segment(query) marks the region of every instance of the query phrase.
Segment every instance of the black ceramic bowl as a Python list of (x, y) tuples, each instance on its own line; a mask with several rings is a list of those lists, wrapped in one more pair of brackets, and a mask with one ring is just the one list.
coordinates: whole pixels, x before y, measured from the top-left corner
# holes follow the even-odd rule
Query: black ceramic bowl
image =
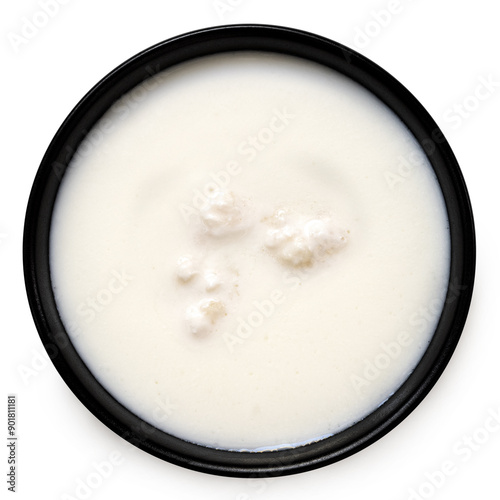
[[(167, 461), (195, 470), (221, 475), (246, 477), (284, 475), (306, 471), (338, 461), (362, 449), (383, 436), (403, 420), (422, 400), (439, 378), (454, 351), (464, 326), (472, 294), (475, 265), (475, 238), (472, 212), (465, 184), (455, 157), (435, 122), (407, 89), (377, 65), (352, 50), (322, 37), (288, 28), (256, 25), (241, 25), (210, 28), (182, 35), (149, 48), (118, 67), (97, 84), (75, 107), (56, 134), (43, 159), (34, 182), (27, 210), (24, 237), (24, 268), (27, 293), (35, 323), (42, 341), (53, 363), (69, 387), (85, 406), (108, 427), (128, 441), (151, 454)], [(116, 401), (96, 380), (73, 347), (58, 313), (52, 289), (49, 262), (49, 237), (52, 211), (65, 170), (75, 151), (96, 122), (117, 99), (137, 85), (162, 70), (197, 57), (226, 52), (243, 50), (264, 51), (297, 56), (323, 65), (343, 73), (369, 90), (397, 114), (413, 134), (424, 150), (435, 172), (443, 193), (448, 213), (451, 237), (451, 264), (448, 294), (434, 336), (420, 362), (399, 390), (367, 417), (344, 431), (314, 443), (276, 451), (242, 452), (219, 450), (191, 443), (165, 433), (144, 422)]]

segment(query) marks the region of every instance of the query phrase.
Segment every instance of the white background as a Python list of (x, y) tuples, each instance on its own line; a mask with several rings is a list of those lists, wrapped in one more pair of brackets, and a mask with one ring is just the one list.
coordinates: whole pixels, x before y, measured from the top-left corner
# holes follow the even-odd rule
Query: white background
[[(369, 0), (348, 1), (222, 0), (218, 12), (212, 0), (64, 1), (50, 19), (22, 42), (19, 38), (27, 19), (43, 24), (41, 2), (33, 0), (2, 1), (0, 50), (2, 58), (0, 196), (0, 292), (4, 399), (1, 422), (6, 434), (7, 393), (18, 394), (18, 499), (93, 498), (155, 498), (236, 500), (358, 498), (383, 499), (434, 498), (438, 499), (499, 498), (500, 424), (493, 426), (489, 414), (500, 411), (500, 332), (497, 311), (499, 304), (499, 232), (498, 146), (500, 127), (500, 85), (498, 12), (493, 1)], [(187, 31), (220, 24), (253, 22), (283, 25), (311, 31), (343, 43), (369, 57), (399, 79), (427, 108), (447, 137), (463, 170), (474, 208), (478, 242), (477, 275), (473, 302), (463, 337), (447, 369), (427, 398), (401, 425), (372, 446), (342, 462), (312, 472), (270, 480), (248, 480), (211, 476), (170, 465), (128, 445), (91, 415), (71, 393), (51, 364), (42, 358), (43, 349), (32, 320), (25, 295), (21, 258), (23, 218), (31, 185), (42, 156), (60, 124), (80, 98), (109, 71), (134, 54), (162, 40)], [(89, 492), (76, 487), (95, 473), (93, 462), (109, 461), (112, 454), (120, 458), (111, 473)], [(2, 477), (1, 489), (6, 492), (7, 447), (0, 454)], [(491, 81), (488, 93), (483, 85), (480, 102), (473, 96), (483, 80)], [(435, 474), (448, 461), (453, 474)], [(467, 116), (458, 118), (458, 106), (465, 106)]]

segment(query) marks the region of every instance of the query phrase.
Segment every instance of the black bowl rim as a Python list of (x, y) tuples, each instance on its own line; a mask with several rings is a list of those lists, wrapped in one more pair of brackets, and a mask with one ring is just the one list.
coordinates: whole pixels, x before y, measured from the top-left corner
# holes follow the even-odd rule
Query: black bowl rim
[[(476, 247), (473, 215), (467, 190), (461, 171), (448, 143), (436, 123), (411, 93), (393, 77), (373, 62), (349, 48), (321, 36), (288, 27), (257, 24), (243, 24), (212, 27), (194, 31), (163, 41), (135, 55), (107, 75), (85, 95), (68, 116), (55, 135), (43, 158), (35, 178), (28, 203), (23, 236), (23, 259), (26, 290), (34, 322), (47, 353), (63, 379), (79, 400), (100, 420), (113, 431), (134, 445), (163, 460), (195, 470), (219, 475), (239, 477), (264, 477), (279, 476), (312, 470), (348, 457), (379, 439), (401, 422), (415, 409), (437, 381), (450, 359), (462, 332), (470, 305), (474, 280)], [(434, 336), (421, 360), (403, 385), (371, 414), (342, 432), (316, 442), (294, 448), (260, 452), (240, 452), (216, 449), (188, 442), (163, 432), (141, 420), (115, 400), (97, 381), (87, 368), (72, 345), (57, 311), (50, 280), (49, 257), (49, 237), (52, 209), (61, 180), (78, 146), (92, 127), (113, 102), (135, 86), (173, 65), (199, 57), (232, 51), (256, 51), (282, 53), (317, 62), (346, 75), (372, 92), (397, 114), (417, 139), (433, 167), (444, 196), (450, 223), (451, 251), (450, 277), (446, 301)]]

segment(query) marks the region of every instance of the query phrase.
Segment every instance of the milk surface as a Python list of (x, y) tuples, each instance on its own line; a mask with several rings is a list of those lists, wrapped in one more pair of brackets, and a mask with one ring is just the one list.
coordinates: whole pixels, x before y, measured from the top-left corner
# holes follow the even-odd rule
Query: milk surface
[(79, 149), (63, 179), (53, 215), (50, 248), (52, 282), (59, 311), (75, 347), (94, 375), (116, 399), (150, 424), (189, 441), (226, 449), (271, 449), (317, 440), (354, 424), (383, 403), (411, 373), (429, 343), (445, 299), (449, 270), (449, 231), (446, 211), (437, 180), (419, 145), (398, 118), (374, 96), (347, 77), (313, 63), (286, 56), (250, 52), (212, 56), (186, 63), (154, 76), (120, 99), (94, 128)]

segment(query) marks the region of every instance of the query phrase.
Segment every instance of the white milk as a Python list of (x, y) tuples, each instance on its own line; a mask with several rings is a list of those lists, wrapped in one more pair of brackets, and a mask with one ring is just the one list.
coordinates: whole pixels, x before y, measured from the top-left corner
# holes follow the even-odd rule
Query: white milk
[(368, 415), (398, 388), (419, 361), (432, 335), (445, 297), (449, 268), (449, 232), (445, 206), (434, 174), (416, 141), (394, 114), (362, 87), (332, 70), (287, 56), (241, 52), (196, 60), (155, 76), (116, 104), (84, 142), (65, 176), (54, 213), (51, 240), (52, 279), (59, 310), (76, 348), (92, 372), (114, 397), (152, 425), (190, 441), (230, 449), (264, 449), (311, 441), (339, 431)]

